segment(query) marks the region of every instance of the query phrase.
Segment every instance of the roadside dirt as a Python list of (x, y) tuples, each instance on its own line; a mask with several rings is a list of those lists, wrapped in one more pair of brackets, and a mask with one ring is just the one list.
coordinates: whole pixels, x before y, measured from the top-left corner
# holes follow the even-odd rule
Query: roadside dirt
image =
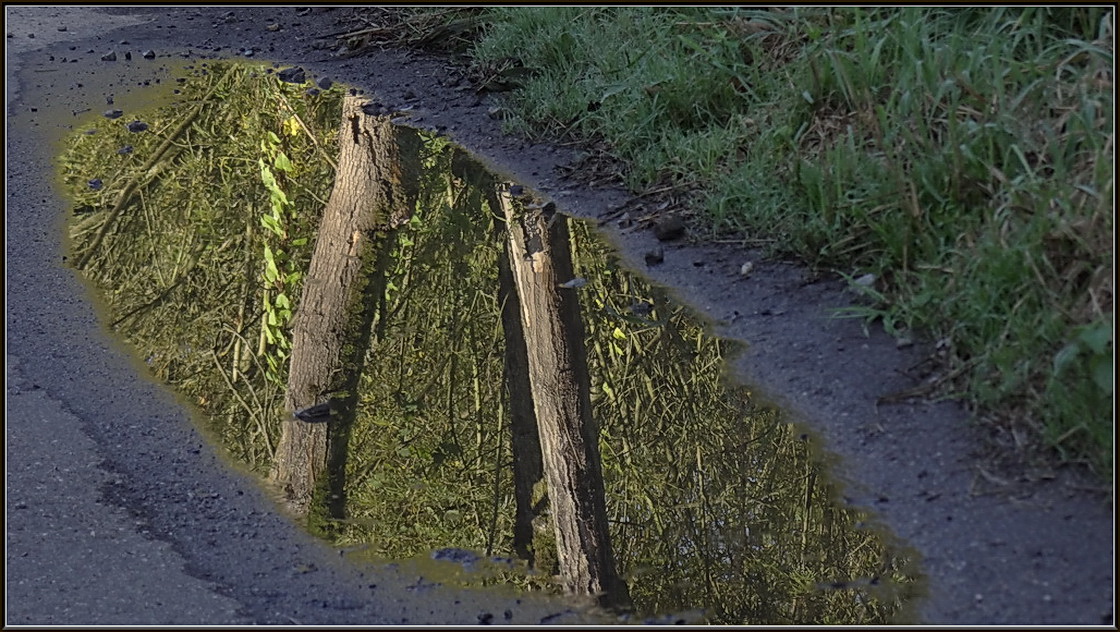
[[(844, 501), (873, 511), (894, 533), (922, 553), (931, 593), (920, 609), (923, 622), (941, 624), (1064, 624), (1112, 625), (1114, 608), (1113, 510), (1111, 500), (1080, 472), (1062, 469), (1040, 478), (1012, 468), (995, 471), (973, 452), (986, 441), (958, 404), (917, 401), (878, 403), (880, 397), (919, 385), (907, 372), (934, 352), (928, 343), (901, 348), (876, 326), (866, 332), (858, 321), (831, 318), (831, 311), (855, 300), (837, 279), (816, 278), (794, 264), (764, 259), (759, 252), (731, 245), (694, 242), (689, 237), (661, 243), (648, 228), (621, 225), (612, 217), (633, 198), (620, 188), (582, 186), (568, 176), (581, 157), (575, 149), (530, 143), (502, 134), (501, 122), (488, 115), (497, 97), (477, 93), (459, 68), (442, 58), (411, 51), (385, 50), (345, 59), (334, 58), (316, 43), (318, 38), (348, 28), (351, 9), (185, 7), (105, 9), (108, 14), (145, 20), (103, 35), (100, 41), (71, 52), (78, 64), (41, 61), (45, 70), (60, 69), (70, 81), (120, 63), (99, 60), (112, 49), (155, 50), (154, 69), (162, 60), (237, 56), (252, 48), (252, 58), (302, 66), (314, 77), (326, 76), (358, 87), (388, 109), (410, 109), (410, 124), (443, 132), (505, 174), (551, 198), (568, 214), (598, 222), (627, 264), (672, 291), (711, 320), (715, 333), (746, 342), (747, 348), (731, 370), (811, 429), (824, 450), (837, 456), (837, 468), (849, 486)], [(101, 93), (79, 92), (94, 109), (104, 107)], [(133, 61), (133, 86), (153, 71)], [(646, 253), (663, 248), (663, 262), (647, 266)], [(41, 74), (44, 79), (63, 89), (59, 74)], [(749, 277), (739, 273), (746, 262), (754, 264)]]

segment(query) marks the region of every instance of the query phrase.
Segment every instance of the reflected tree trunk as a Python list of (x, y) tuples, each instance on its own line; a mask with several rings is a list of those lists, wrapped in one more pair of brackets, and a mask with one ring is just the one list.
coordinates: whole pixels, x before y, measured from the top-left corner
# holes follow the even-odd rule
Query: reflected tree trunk
[(543, 478), (543, 471), (540, 442), (530, 383), (528, 359), (520, 318), (520, 306), (508, 257), (509, 249), (507, 243), (504, 257), (499, 259), (499, 297), (502, 307), (501, 317), (505, 340), (505, 378), (510, 404), (514, 487), (516, 508), (513, 532), (513, 545), (515, 553), (521, 558), (537, 563), (533, 552), (533, 521), (537, 514), (533, 501), (533, 489)]
[[(507, 240), (498, 261), (498, 294), (505, 345), (504, 360), (504, 379), (510, 407), (511, 451), (512, 455), (515, 504), (515, 517), (513, 529), (513, 546), (516, 556), (538, 566), (533, 546), (534, 530), (533, 522), (541, 510), (534, 501), (533, 491), (544, 478), (539, 435), (530, 382), (528, 360), (520, 318), (520, 305), (509, 257), (509, 244)], [(452, 170), (455, 175), (484, 192), (491, 213), (500, 214), (503, 207), (493, 175), (464, 152), (458, 151), (452, 162)], [(505, 239), (506, 231), (505, 221), (503, 217), (494, 222), (495, 239)]]
[(539, 207), (523, 208), (512, 197), (507, 186), (502, 186), (498, 196), (508, 226), (510, 263), (520, 304), (520, 319), (527, 353), (529, 379), (539, 432), (543, 463), (556, 536), (560, 571), (567, 588), (576, 593), (597, 596), (602, 606), (629, 605), (628, 588), (618, 575), (609, 537), (597, 429), (592, 418), (583, 324), (575, 288), (560, 287), (573, 278), (567, 219)]
[(338, 167), (332, 192), (325, 207), (293, 327), (292, 352), (285, 406), (291, 412), (329, 401), (332, 412), (329, 423), (309, 423), (287, 416), (269, 477), (280, 487), (285, 504), (298, 515), (307, 515), (330, 459), (331, 513), (342, 513), (346, 443), (356, 401), (356, 388), (365, 357), (365, 349), (378, 302), (370, 294), (382, 284), (376, 283), (379, 257), (392, 230), (408, 220), (415, 205), (419, 168), (419, 140), (415, 131), (395, 128), (386, 117), (374, 117), (362, 113), (360, 97), (343, 98)]

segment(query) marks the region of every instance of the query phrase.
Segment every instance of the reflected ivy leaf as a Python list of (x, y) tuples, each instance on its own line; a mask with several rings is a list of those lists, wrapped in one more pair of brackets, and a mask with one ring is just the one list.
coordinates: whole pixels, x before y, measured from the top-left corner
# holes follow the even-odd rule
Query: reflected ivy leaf
[(290, 172), (294, 169), (291, 162), (284, 152), (279, 152), (274, 161), (274, 165), (277, 170), (286, 172)]
[(626, 340), (627, 338), (626, 334), (619, 328), (615, 327), (612, 333), (613, 337), (620, 340)]
[(265, 280), (270, 283), (276, 281), (279, 277), (279, 272), (275, 262), (273, 253), (270, 247), (266, 244), (264, 247), (264, 256), (266, 264), (265, 273)]
[(284, 121), (283, 126), (283, 131), (290, 136), (297, 136), (299, 133), (299, 124), (295, 116), (291, 116)]
[(278, 236), (283, 237), (283, 230), (278, 220), (270, 215), (261, 215), (261, 225)]
[(278, 188), (276, 188), (271, 191), (272, 196), (271, 197), (272, 204), (274, 211), (278, 213), (282, 211), (284, 206), (290, 203), (284, 192)]

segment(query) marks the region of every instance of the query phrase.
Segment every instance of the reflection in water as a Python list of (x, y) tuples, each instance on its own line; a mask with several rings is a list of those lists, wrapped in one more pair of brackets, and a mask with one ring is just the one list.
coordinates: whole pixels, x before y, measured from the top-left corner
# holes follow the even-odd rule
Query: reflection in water
[[(883, 623), (903, 619), (919, 585), (912, 561), (880, 531), (861, 527), (866, 518), (841, 505), (820, 459), (777, 410), (758, 405), (748, 389), (726, 382), (721, 371), (730, 348), (664, 293), (621, 267), (588, 226), (565, 218), (527, 193), (517, 194), (444, 139), (422, 132), (391, 129), (377, 113), (345, 114), (345, 88), (316, 91), (281, 81), (263, 68), (212, 63), (181, 85), (181, 101), (143, 115), (148, 130), (132, 133), (118, 120), (90, 121), (98, 133), (73, 135), (62, 158), (64, 184), (76, 206), (70, 229), (72, 259), (102, 292), (110, 323), (133, 343), (153, 374), (187, 394), (231, 453), (263, 475), (270, 473), (280, 495), (319, 534), (372, 560), (413, 558), (470, 571), (471, 581), (554, 590), (595, 565), (622, 578), (636, 613), (699, 611), (713, 623)], [(339, 191), (355, 184), (339, 147), (358, 138), (362, 129), (382, 130), (396, 147), (397, 163), (370, 155), (395, 201), (359, 211), (381, 219), (338, 231), (329, 254), (320, 252), (331, 216), (361, 208), (361, 201), (338, 202)], [(564, 249), (571, 264), (536, 299), (567, 301), (584, 332), (580, 341), (545, 336), (570, 368), (544, 369), (540, 331), (549, 314), (525, 305), (527, 279), (539, 279), (541, 248)], [(295, 486), (277, 472), (285, 454), (301, 454), (309, 471), (303, 504), (293, 502)], [(548, 406), (569, 407), (575, 398), (589, 407), (555, 426), (544, 423)], [(507, 212), (523, 230), (525, 252), (507, 254)], [(339, 260), (316, 271), (317, 261), (340, 254), (357, 258), (351, 273)], [(588, 535), (599, 518), (606, 527), (599, 541)], [(568, 378), (576, 390), (556, 398)], [(306, 361), (327, 347), (330, 359)]]

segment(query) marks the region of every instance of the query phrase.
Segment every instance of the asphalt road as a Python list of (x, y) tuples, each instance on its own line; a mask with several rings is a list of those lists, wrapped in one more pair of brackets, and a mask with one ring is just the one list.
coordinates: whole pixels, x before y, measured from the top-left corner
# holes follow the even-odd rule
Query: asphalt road
[[(136, 67), (92, 76), (86, 67), (100, 55), (80, 54), (122, 39), (118, 27), (143, 25), (146, 19), (111, 15), (84, 7), (6, 7), (7, 56), (6, 247), (6, 625), (398, 624), (567, 623), (590, 620), (564, 603), (491, 592), (454, 590), (389, 567), (362, 570), (279, 514), (275, 505), (251, 478), (220, 458), (172, 396), (148, 380), (98, 324), (84, 287), (64, 264), (60, 225), (66, 207), (53, 190), (52, 144), (73, 120), (72, 110), (97, 106), (104, 89), (122, 95), (136, 83)], [(64, 65), (57, 62), (76, 41), (82, 63)], [(46, 47), (56, 53), (56, 63), (48, 66)]]
[[(103, 109), (107, 94), (126, 112), (146, 100), (141, 84), (162, 65), (255, 47), (255, 58), (299, 63), (312, 71), (374, 91), (389, 105), (413, 104), (414, 120), (447, 133), (516, 179), (555, 198), (563, 210), (592, 219), (628, 199), (618, 190), (592, 190), (564, 182), (554, 167), (573, 161), (572, 151), (508, 139), (487, 113), (488, 101), (465, 89), (441, 61), (390, 51), (368, 58), (329, 60), (311, 41), (334, 28), (332, 13), (297, 16), (295, 7), (114, 9), (8, 6), (6, 10), (6, 268), (6, 620), (8, 624), (179, 624), (572, 623), (582, 616), (555, 602), (536, 602), (493, 593), (454, 591), (390, 568), (360, 569), (289, 521), (250, 477), (220, 458), (168, 391), (150, 382), (99, 325), (86, 290), (63, 260), (61, 223), (68, 210), (51, 187), (53, 143), (70, 130), (76, 109)], [(845, 300), (838, 284), (808, 282), (796, 268), (722, 246), (666, 245), (664, 263), (646, 272), (720, 324), (721, 333), (753, 343), (734, 368), (816, 430), (840, 458), (851, 503), (873, 510), (895, 533), (921, 551), (931, 593), (920, 609), (924, 622), (947, 624), (1112, 625), (1114, 606), (1114, 519), (1107, 497), (1085, 490), (1085, 477), (1061, 470), (1043, 480), (986, 471), (970, 450), (981, 443), (962, 410), (948, 403), (875, 406), (877, 395), (913, 386), (901, 372), (921, 359), (922, 345), (900, 350), (880, 331), (864, 337), (857, 322), (828, 320), (827, 309)], [(657, 242), (646, 232), (611, 230), (623, 259), (641, 270), (642, 254)], [(113, 49), (156, 50), (156, 61), (100, 62), (100, 55)], [(737, 272), (745, 259), (758, 262), (748, 283)]]

